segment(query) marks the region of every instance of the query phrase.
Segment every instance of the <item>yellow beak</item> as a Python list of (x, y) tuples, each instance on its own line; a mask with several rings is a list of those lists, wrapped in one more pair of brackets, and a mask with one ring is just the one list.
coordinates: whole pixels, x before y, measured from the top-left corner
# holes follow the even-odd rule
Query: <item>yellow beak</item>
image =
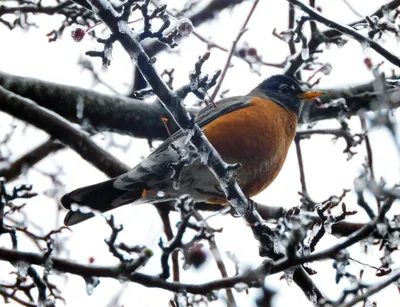
[(314, 99), (324, 94), (324, 92), (320, 91), (309, 91), (302, 93), (297, 96), (302, 99), (307, 101), (308, 100)]

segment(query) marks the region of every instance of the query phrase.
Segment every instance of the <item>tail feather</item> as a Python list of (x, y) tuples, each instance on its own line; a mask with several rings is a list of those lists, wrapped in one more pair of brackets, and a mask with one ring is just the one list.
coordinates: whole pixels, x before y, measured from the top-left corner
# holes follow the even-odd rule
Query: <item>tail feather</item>
[[(115, 178), (96, 184), (80, 188), (64, 195), (61, 199), (61, 204), (67, 209), (71, 209), (71, 204), (76, 204), (80, 206), (85, 206), (101, 212), (105, 212), (115, 208), (132, 202), (140, 198), (145, 188), (144, 183), (137, 182), (136, 185), (132, 185), (129, 190), (122, 190), (114, 187)], [(67, 226), (71, 226), (95, 216), (92, 212), (85, 213), (78, 210), (76, 211), (69, 211), (64, 220), (64, 224)]]

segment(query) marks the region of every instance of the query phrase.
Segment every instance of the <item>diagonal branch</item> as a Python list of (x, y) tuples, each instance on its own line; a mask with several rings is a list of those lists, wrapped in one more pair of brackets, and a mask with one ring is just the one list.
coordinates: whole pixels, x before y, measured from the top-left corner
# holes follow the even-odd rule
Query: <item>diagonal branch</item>
[(16, 160), (12, 162), (4, 167), (0, 168), (0, 176), (4, 177), (7, 182), (11, 181), (15, 179), (25, 170), (31, 167), (46, 157), (50, 154), (59, 150), (65, 148), (65, 146), (50, 139), (33, 149)]
[(318, 11), (311, 7), (305, 4), (298, 0), (286, 0), (298, 7), (310, 16), (312, 20), (317, 21), (344, 34), (353, 38), (363, 45), (369, 46), (393, 64), (400, 67), (400, 58), (390, 52), (377, 43), (373, 40), (364, 36), (349, 26), (340, 24), (325, 17), (321, 15)]
[(236, 47), (239, 41), (243, 34), (247, 31), (246, 27), (252, 16), (259, 2), (259, 0), (255, 0), (257, 1), (254, 1), (253, 5), (237, 35), (236, 38), (233, 42), (228, 54), (228, 56), (220, 77), (218, 81), (210, 98), (210, 101), (213, 102), (217, 96), (218, 93), (224, 80), (228, 70), (230, 66), (231, 60), (235, 52)]
[(350, 301), (339, 306), (340, 307), (349, 307), (353, 306), (359, 302), (367, 300), (369, 297), (385, 288), (394, 283), (400, 279), (400, 270), (396, 270), (398, 271), (392, 273), (387, 279), (370, 287), (361, 295), (359, 295), (354, 298)]
[(246, 197), (235, 180), (231, 176), (230, 166), (224, 162), (219, 154), (206, 138), (202, 131), (190, 115), (185, 109), (182, 102), (186, 94), (184, 91), (176, 92), (171, 91), (156, 70), (152, 62), (140, 44), (137, 36), (129, 26), (126, 20), (120, 18), (119, 13), (112, 8), (107, 0), (92, 0), (91, 4), (98, 15), (110, 29), (117, 39), (121, 44), (148, 82), (164, 106), (171, 114), (184, 133), (190, 137), (190, 141), (196, 148), (199, 155), (205, 157), (206, 164), (217, 179), (230, 202), (239, 214), (245, 215), (249, 212), (260, 221), (263, 221), (254, 208), (252, 209)]
[(103, 149), (90, 140), (89, 136), (83, 132), (74, 128), (69, 122), (39, 106), (31, 100), (20, 96), (0, 86), (0, 110), (5, 112), (15, 117), (33, 125), (45, 131), (54, 137), (68, 145), (90, 163), (111, 177), (114, 177), (129, 170), (129, 167), (116, 159)]

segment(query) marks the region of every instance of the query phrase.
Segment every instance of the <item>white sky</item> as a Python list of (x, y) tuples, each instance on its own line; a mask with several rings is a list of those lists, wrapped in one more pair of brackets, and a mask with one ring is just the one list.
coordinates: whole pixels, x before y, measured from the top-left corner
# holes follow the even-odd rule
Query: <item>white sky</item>
[[(90, 74), (82, 71), (77, 64), (78, 58), (84, 55), (85, 51), (100, 48), (97, 43), (86, 38), (80, 43), (73, 43), (66, 30), (64, 37), (56, 42), (48, 44), (46, 34), (56, 27), (61, 17), (54, 16), (34, 19), (42, 27), (25, 32), (18, 29), (11, 31), (0, 25), (0, 35), (3, 44), (0, 50), (0, 69), (4, 72), (107, 92), (104, 86), (93, 86)], [(354, 178), (360, 171), (365, 155), (364, 146), (357, 148), (358, 153), (349, 163), (341, 152), (345, 147), (343, 139), (333, 144), (330, 136), (315, 136), (308, 140), (302, 141), (302, 145), (308, 188), (313, 199), (322, 201), (333, 194), (339, 195), (343, 188), (352, 188)], [(279, 32), (287, 29), (287, 1), (261, 1), (241, 41), (254, 46), (267, 62), (281, 62), (288, 53), (286, 44), (271, 36), (274, 27)], [(374, 79), (363, 63), (365, 57), (370, 57), (374, 64), (384, 60), (371, 49), (364, 52), (360, 44), (350, 40), (343, 48), (332, 47), (321, 55), (320, 61), (332, 63), (333, 69), (332, 74), (323, 77), (320, 84), (322, 88), (336, 87), (340, 88), (363, 83)], [(160, 273), (158, 240), (163, 234), (161, 222), (154, 207), (144, 206), (126, 206), (113, 212), (117, 221), (124, 224), (124, 229), (119, 238), (129, 244), (145, 244), (154, 251), (155, 255), (141, 271), (150, 274)], [(109, 228), (100, 217), (72, 228), (74, 233), (65, 232), (66, 246), (71, 254), (59, 256), (86, 263), (90, 256), (94, 256), (97, 264), (116, 264), (103, 241), (109, 234)], [(224, 227), (224, 233), (217, 236), (217, 243), (222, 253), (233, 251), (241, 261), (242, 268), (259, 265), (262, 260), (258, 255), (257, 243), (243, 220), (226, 216), (210, 219), (211, 226)], [(35, 166), (37, 170), (57, 172), (56, 165), (62, 165), (65, 174), (61, 176), (67, 190), (105, 180), (105, 175), (95, 169), (70, 150), (63, 150)], [(292, 147), (284, 167), (275, 182), (254, 200), (276, 206), (290, 207), (300, 204), (297, 193), (300, 189), (299, 176), (294, 146)], [(113, 280), (103, 279), (92, 296), (87, 296), (83, 279), (70, 275), (68, 280), (61, 279), (62, 294), (67, 300), (67, 306), (105, 306), (119, 289), (124, 286)], [(198, 56), (206, 52), (206, 46), (191, 36), (174, 52), (158, 56), (156, 67), (161, 71), (166, 68), (175, 68), (175, 87), (187, 82), (187, 76)], [(223, 11), (217, 20), (201, 26), (197, 30), (222, 45), (229, 48), (250, 8), (252, 2), (248, 1), (236, 9)], [(370, 133), (374, 154), (375, 169), (377, 178), (382, 177), (393, 183), (398, 181), (399, 159), (389, 135), (381, 128)], [(262, 77), (250, 73), (247, 64), (237, 59), (233, 59), (234, 66), (229, 70), (222, 89), (230, 89), (229, 95), (245, 94), (264, 78), (282, 70), (266, 67), (261, 68)], [(114, 49), (112, 66), (100, 76), (123, 94), (127, 92), (132, 76), (132, 65), (128, 56), (117, 43)], [(142, 287), (131, 283), (122, 294), (121, 303), (125, 306), (165, 306), (172, 296), (170, 292)], [(30, 219), (43, 227), (45, 232), (60, 224), (63, 217), (55, 218), (55, 200), (41, 194), (27, 203), (26, 211)], [(279, 275), (267, 277), (267, 284), (281, 292), (276, 298), (276, 306), (287, 306), (296, 300), (298, 306), (311, 306), (296, 285), (288, 287)], [(334, 272), (330, 261), (311, 264), (319, 273), (312, 278), (331, 299), (337, 296), (348, 283), (343, 279), (339, 285), (334, 284)], [(23, 124), (17, 123), (16, 134), (22, 137), (14, 139), (11, 148), (20, 155), (46, 139), (46, 135), (32, 128), (24, 129)], [(359, 19), (339, 0), (333, 1), (321, 0), (316, 3), (322, 7), (325, 16), (339, 22), (350, 22)], [(134, 140), (127, 153), (115, 148), (110, 148), (110, 152), (132, 167), (150, 152), (146, 140)], [(193, 269), (182, 273), (182, 281), (200, 283), (220, 277), (214, 262), (211, 257), (199, 273)], [(52, 187), (52, 183), (37, 171), (33, 170), (16, 182), (33, 183), (35, 191), (41, 192)], [(378, 306), (397, 306), (399, 302), (396, 287), (390, 287), (374, 297), (379, 302)], [(352, 0), (353, 7), (364, 15), (372, 12), (388, 1), (366, 0)], [(227, 54), (213, 49), (212, 55), (203, 70), (210, 73), (222, 68)], [(378, 249), (367, 257), (359, 253), (360, 247), (356, 245), (350, 249), (361, 260), (379, 266)], [(350, 220), (365, 221), (367, 216), (357, 207), (354, 195), (349, 195), (345, 200), (349, 209), (359, 210), (359, 214)], [(384, 38), (386, 48), (398, 54), (399, 48), (396, 39), (387, 34)], [(239, 306), (253, 306), (253, 299), (243, 293), (235, 295)], [(2, 134), (7, 132), (10, 118), (1, 114), (0, 130)], [(110, 134), (102, 134), (94, 139), (102, 146), (107, 146)], [(337, 240), (326, 236), (319, 245), (320, 249), (330, 246)], [(366, 268), (365, 280), (377, 281), (374, 270)], [(123, 144), (129, 143), (130, 137), (113, 135), (116, 141)], [(355, 118), (350, 122), (355, 133), (360, 131), (359, 119)], [(337, 122), (323, 122), (316, 127), (339, 127)], [(7, 273), (13, 268), (2, 263), (0, 272)], [(20, 243), (21, 250), (33, 250), (32, 245)], [(385, 71), (400, 70), (386, 63), (383, 67)], [(230, 275), (234, 272), (231, 262), (225, 258)], [(93, 60), (97, 71), (101, 70), (100, 60)], [(9, 246), (9, 241), (3, 237), (0, 241), (0, 245)], [(352, 272), (357, 275), (361, 266), (355, 265)], [(399, 208), (392, 208), (392, 213), (400, 214)], [(220, 302), (210, 306), (225, 306)], [(399, 262), (399, 253), (393, 253)], [(250, 296), (257, 292), (252, 290)]]

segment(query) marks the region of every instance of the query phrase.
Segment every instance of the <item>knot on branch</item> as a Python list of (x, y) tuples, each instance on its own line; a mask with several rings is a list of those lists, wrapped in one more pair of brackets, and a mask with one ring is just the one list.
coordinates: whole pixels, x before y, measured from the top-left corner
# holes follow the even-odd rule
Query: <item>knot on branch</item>
[(143, 99), (151, 96), (154, 95), (154, 90), (151, 88), (143, 88), (143, 89), (136, 91), (133, 92), (132, 97), (133, 98), (139, 99)]

